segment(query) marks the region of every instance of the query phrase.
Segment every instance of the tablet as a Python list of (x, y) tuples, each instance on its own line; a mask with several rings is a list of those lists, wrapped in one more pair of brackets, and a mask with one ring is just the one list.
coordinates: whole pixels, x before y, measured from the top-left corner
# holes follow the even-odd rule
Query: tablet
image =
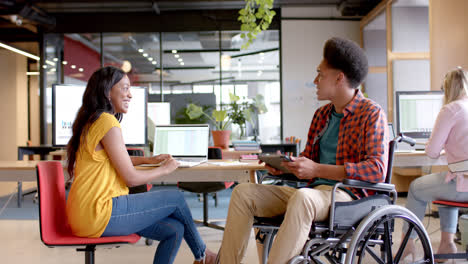
[(286, 156), (282, 154), (260, 154), (259, 157), (259, 159), (267, 164), (272, 167), (280, 170), (284, 172), (285, 173), (290, 173), (290, 171), (285, 167), (281, 165), (281, 162), (286, 161), (288, 161)]

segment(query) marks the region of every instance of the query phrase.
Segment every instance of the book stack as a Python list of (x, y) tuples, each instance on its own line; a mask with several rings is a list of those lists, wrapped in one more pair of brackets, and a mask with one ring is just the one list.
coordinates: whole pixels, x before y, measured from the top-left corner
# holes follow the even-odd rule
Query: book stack
[(258, 142), (250, 140), (237, 140), (232, 142), (235, 151), (250, 151), (255, 150), (255, 151), (260, 149), (260, 146)]

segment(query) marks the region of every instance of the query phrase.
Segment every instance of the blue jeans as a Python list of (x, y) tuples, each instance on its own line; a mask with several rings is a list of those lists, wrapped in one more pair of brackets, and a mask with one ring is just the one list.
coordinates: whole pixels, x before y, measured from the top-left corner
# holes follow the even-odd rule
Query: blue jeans
[(199, 234), (193, 221), (191, 213), (182, 194), (177, 190), (158, 190), (148, 192), (121, 196), (113, 198), (113, 206), (111, 218), (102, 236), (113, 236), (128, 235), (134, 233), (147, 238), (160, 241), (155, 254), (153, 263), (157, 264), (173, 263), (183, 238), (184, 238), (191, 250), (196, 260), (201, 260), (204, 256), (206, 247)]
[[(446, 172), (443, 172), (426, 175), (418, 178), (411, 183), (406, 206), (412, 212), (422, 221), (424, 217), (426, 208), (428, 203), (435, 200), (443, 200), (461, 202), (468, 202), (468, 192), (456, 192), (456, 178), (445, 184), (445, 178)], [(456, 233), (458, 217), (458, 208), (439, 206), (439, 213), (441, 229), (443, 232)], [(411, 236), (413, 238), (417, 235), (414, 231)], [(404, 226), (404, 231), (406, 232), (408, 226)]]

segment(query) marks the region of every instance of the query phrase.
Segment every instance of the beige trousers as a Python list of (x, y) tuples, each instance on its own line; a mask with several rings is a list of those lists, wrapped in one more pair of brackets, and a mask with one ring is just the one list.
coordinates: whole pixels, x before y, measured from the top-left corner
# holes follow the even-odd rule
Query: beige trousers
[[(284, 220), (278, 232), (270, 252), (268, 260), (268, 264), (285, 264), (293, 257), (300, 253), (308, 237), (312, 221), (324, 221), (328, 218), (331, 201), (331, 192), (332, 186), (319, 186), (315, 189), (307, 188), (296, 189), (289, 187), (246, 183), (238, 185), (233, 191), (230, 202), (225, 230), (221, 247), (219, 253), (220, 264), (239, 264), (244, 256), (252, 229), (254, 216), (269, 217), (285, 214)], [(352, 199), (345, 191), (337, 190), (336, 201), (351, 201)]]

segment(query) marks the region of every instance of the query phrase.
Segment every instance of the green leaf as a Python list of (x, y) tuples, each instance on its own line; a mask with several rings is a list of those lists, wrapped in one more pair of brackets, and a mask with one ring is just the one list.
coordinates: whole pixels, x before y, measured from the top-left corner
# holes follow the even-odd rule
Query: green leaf
[(240, 98), (240, 97), (235, 95), (231, 93), (229, 93), (229, 97), (231, 102), (237, 102)]
[(189, 104), (186, 110), (186, 114), (188, 115), (190, 119), (194, 119), (199, 118), (202, 114), (203, 116), (203, 111), (202, 107), (198, 106), (194, 104)]
[(225, 110), (214, 110), (212, 114), (212, 115), (215, 119), (218, 122), (222, 122), (226, 119), (227, 115), (227, 111)]
[(244, 24), (242, 24), (241, 27), (241, 31), (249, 31), (249, 29), (248, 25)]

